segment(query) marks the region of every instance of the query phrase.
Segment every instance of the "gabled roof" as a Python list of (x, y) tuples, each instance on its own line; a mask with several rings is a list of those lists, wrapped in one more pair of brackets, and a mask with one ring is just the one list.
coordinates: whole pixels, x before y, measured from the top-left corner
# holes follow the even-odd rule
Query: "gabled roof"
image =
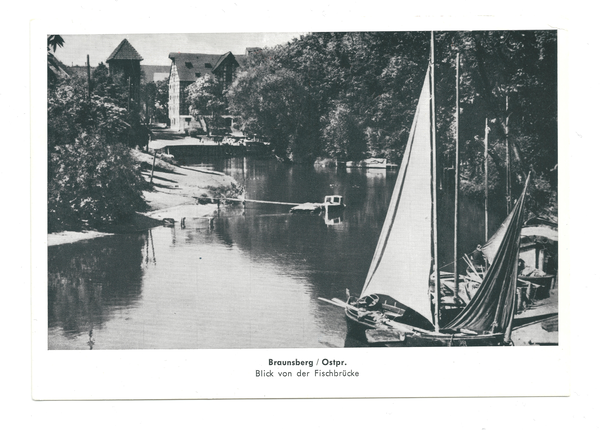
[(225, 61), (227, 59), (231, 56), (234, 62), (239, 66), (239, 64), (231, 52), (227, 52), (220, 57), (215, 66), (214, 64), (213, 70), (215, 70), (219, 68)]
[(142, 61), (143, 58), (128, 41), (127, 39), (123, 39), (123, 40), (111, 54), (106, 61), (107, 63), (111, 61), (118, 60), (129, 60)]
[(169, 54), (169, 58), (174, 62), (177, 69), (178, 76), (180, 81), (195, 82), (200, 77), (210, 73), (214, 70), (215, 66), (222, 55), (214, 54), (186, 53), (179, 53), (173, 52)]

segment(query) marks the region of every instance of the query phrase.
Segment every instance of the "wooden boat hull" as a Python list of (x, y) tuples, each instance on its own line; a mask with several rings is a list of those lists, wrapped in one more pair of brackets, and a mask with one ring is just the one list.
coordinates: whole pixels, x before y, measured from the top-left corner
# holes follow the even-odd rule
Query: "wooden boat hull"
[(322, 204), (314, 203), (304, 203), (304, 204), (293, 207), (290, 209), (290, 213), (297, 214), (313, 214), (318, 215), (324, 210), (324, 206)]
[(431, 331), (423, 330), (406, 325), (404, 329), (399, 330), (384, 326), (367, 317), (359, 318), (356, 311), (346, 308), (345, 312), (347, 325), (347, 335), (360, 342), (375, 346), (406, 347), (439, 347), (462, 346), (500, 346), (505, 345), (503, 333), (474, 335), (461, 333), (453, 334), (439, 333)]

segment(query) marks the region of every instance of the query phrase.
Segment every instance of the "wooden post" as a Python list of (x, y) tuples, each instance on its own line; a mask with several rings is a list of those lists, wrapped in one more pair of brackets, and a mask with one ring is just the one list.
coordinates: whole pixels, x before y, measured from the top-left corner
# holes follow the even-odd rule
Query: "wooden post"
[(431, 98), (430, 102), (431, 128), (432, 162), (432, 186), (433, 208), (433, 242), (434, 264), (435, 287), (434, 292), (434, 309), (435, 311), (434, 320), (435, 332), (440, 330), (439, 322), (440, 312), (439, 293), (440, 289), (439, 268), (438, 242), (437, 213), (437, 192), (438, 188), (437, 177), (437, 162), (436, 139), (435, 104), (435, 90), (434, 67), (435, 63), (434, 54), (434, 33), (432, 30), (431, 35), (430, 94)]
[(153, 174), (155, 165), (156, 153), (156, 148), (154, 151), (153, 163), (152, 167), (150, 183), (152, 184), (153, 182)]
[(459, 197), (460, 168), (459, 155), (459, 116), (460, 112), (459, 101), (459, 68), (460, 54), (457, 52), (456, 61), (456, 120), (455, 118), (456, 126), (455, 169), (455, 185), (454, 189), (455, 193), (454, 200), (454, 298), (458, 298), (459, 286), (458, 261), (458, 247)]
[(89, 54), (87, 56), (87, 75), (88, 93), (88, 100), (92, 99), (91, 98), (91, 79), (90, 75), (91, 75), (90, 69), (90, 65)]
[(485, 240), (487, 244), (488, 238), (488, 234), (489, 229), (488, 224), (488, 201), (489, 197), (488, 176), (488, 136), (489, 132), (488, 123), (487, 117), (485, 121), (484, 148), (484, 181), (485, 189), (484, 218)]

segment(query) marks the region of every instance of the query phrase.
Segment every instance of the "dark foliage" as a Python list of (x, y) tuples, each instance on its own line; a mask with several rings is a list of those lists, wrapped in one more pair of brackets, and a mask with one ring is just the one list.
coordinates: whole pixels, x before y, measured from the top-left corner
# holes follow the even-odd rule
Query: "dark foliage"
[(127, 143), (132, 139), (131, 114), (121, 105), (127, 102), (127, 90), (109, 76), (106, 67), (100, 64), (92, 77), (92, 90), (90, 95), (86, 82), (76, 77), (60, 81), (48, 88), (48, 223), (49, 231), (71, 228), (96, 227), (126, 219), (136, 211), (146, 207), (142, 192), (147, 186), (136, 163), (131, 156)]
[(49, 154), (49, 172), (53, 172), (48, 182), (48, 200), (49, 232), (65, 228), (99, 227), (108, 224), (125, 220), (135, 212), (146, 208), (142, 192), (147, 186), (127, 147), (121, 144), (106, 144), (100, 140), (99, 135), (82, 135), (72, 144), (65, 144), (57, 147), (55, 151)]
[(168, 102), (169, 98), (168, 89), (168, 77), (158, 82), (151, 81), (144, 84), (141, 89), (141, 98), (145, 106), (144, 113), (146, 118), (146, 122), (157, 123), (168, 123)]
[[(263, 52), (240, 73), (227, 94), (231, 113), (240, 117), (243, 131), (263, 136), (270, 141), (277, 155), (296, 160), (314, 159), (319, 156), (330, 156), (353, 161), (369, 156), (400, 160), (406, 142), (430, 55), (430, 32), (374, 32), (370, 33), (312, 33)], [(461, 168), (462, 190), (472, 194), (481, 193), (483, 181), (483, 142), (485, 119), (489, 123), (490, 182), (493, 193), (503, 194), (507, 180), (506, 151), (507, 134), (511, 166), (510, 180), (516, 196), (527, 172), (533, 171), (535, 193), (540, 206), (551, 206), (556, 199), (557, 173), (557, 45), (556, 31), (495, 31), (491, 32), (440, 32), (435, 34), (436, 111), (440, 169), (454, 168), (456, 97), (456, 59), (460, 53), (460, 79), (459, 83)]]

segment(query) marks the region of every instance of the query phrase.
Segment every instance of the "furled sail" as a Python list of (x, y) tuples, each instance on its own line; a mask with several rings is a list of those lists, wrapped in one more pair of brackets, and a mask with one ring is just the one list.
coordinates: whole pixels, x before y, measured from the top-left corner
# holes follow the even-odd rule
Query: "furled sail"
[(429, 293), (429, 284), (432, 261), (432, 179), (431, 108), (430, 69), (428, 68), (394, 190), (383, 227), (361, 296), (373, 294), (385, 294), (407, 306), (432, 322), (431, 301)]
[(458, 316), (443, 329), (457, 331), (465, 329), (481, 333), (506, 333), (510, 336), (510, 329), (514, 312), (518, 270), (518, 263), (521, 229), (523, 222), (523, 210), (525, 197), (529, 180), (528, 178), (520, 198), (507, 219), (506, 227), (499, 236), (500, 242), (494, 259), (481, 285), (472, 300)]

